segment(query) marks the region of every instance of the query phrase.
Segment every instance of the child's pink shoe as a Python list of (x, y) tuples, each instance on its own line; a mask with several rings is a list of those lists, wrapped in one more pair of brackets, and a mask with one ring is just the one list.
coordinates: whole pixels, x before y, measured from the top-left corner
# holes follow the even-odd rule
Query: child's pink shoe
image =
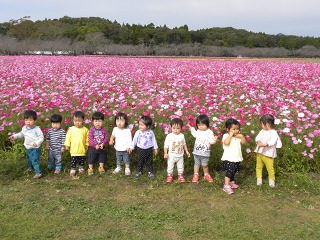
[(233, 181), (231, 183), (230, 181), (230, 185), (232, 189), (236, 189), (240, 187)]
[(194, 183), (198, 182), (199, 178), (199, 174), (198, 173), (194, 173), (193, 177), (192, 182), (196, 182)]
[(234, 192), (231, 187), (230, 185), (224, 185), (223, 190), (225, 192), (230, 195), (231, 194), (235, 193)]
[(168, 174), (166, 182), (169, 183), (171, 183), (173, 180), (173, 175), (172, 174)]
[(185, 182), (185, 179), (182, 173), (180, 174), (178, 174), (178, 178), (181, 183)]
[(213, 182), (213, 179), (209, 173), (207, 173), (206, 175), (205, 173), (204, 179), (205, 179), (209, 182)]

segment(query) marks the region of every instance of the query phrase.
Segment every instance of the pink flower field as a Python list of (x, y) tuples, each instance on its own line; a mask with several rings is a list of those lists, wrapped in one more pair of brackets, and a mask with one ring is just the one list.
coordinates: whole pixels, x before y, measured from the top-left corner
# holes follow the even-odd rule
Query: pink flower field
[[(9, 56), (0, 56), (0, 135), (7, 140), (7, 135), (18, 131), (23, 123), (22, 114), (25, 109), (35, 109), (39, 115), (38, 123), (44, 130), (50, 126), (49, 116), (54, 113), (60, 113), (64, 117), (65, 127), (70, 126), (71, 113), (79, 109), (86, 113), (88, 126), (92, 112), (99, 110), (107, 116), (106, 126), (111, 133), (114, 114), (118, 111), (125, 111), (133, 124), (141, 114), (149, 114), (155, 119), (159, 147), (163, 145), (164, 135), (170, 131), (169, 126), (170, 119), (177, 116), (184, 119), (185, 124), (192, 123), (197, 114), (204, 113), (210, 116), (212, 129), (217, 136), (223, 128), (226, 119), (232, 117), (238, 119), (242, 125), (242, 132), (246, 134), (248, 142), (244, 149), (247, 165), (250, 163), (255, 145), (254, 139), (260, 129), (258, 120), (262, 114), (269, 113), (276, 117), (276, 127), (283, 142), (283, 147), (279, 152), (279, 166), (289, 171), (320, 171), (319, 157), (320, 131), (319, 125), (320, 107), (320, 63), (313, 62), (268, 60), (180, 59), (164, 58), (87, 57)], [(184, 132), (192, 145), (194, 140)], [(222, 148), (217, 143), (213, 150)], [(218, 155), (212, 157), (218, 159)]]

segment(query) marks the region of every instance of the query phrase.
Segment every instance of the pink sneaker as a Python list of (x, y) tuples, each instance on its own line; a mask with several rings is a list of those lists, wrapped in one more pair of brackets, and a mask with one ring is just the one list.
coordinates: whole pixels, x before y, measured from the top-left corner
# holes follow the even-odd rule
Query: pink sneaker
[(225, 192), (230, 195), (231, 194), (235, 193), (234, 192), (231, 187), (230, 185), (224, 185), (223, 190)]
[(206, 175), (205, 173), (204, 179), (208, 181), (209, 182), (213, 182), (213, 179), (209, 173), (207, 173)]
[(182, 173), (180, 174), (178, 174), (178, 178), (181, 183), (185, 182), (185, 179)]
[(173, 180), (173, 175), (172, 174), (168, 174), (166, 182), (169, 183), (171, 183)]
[(198, 173), (194, 173), (192, 180), (192, 182), (193, 182), (197, 183), (199, 179), (199, 174)]
[(230, 181), (230, 185), (232, 189), (236, 189), (240, 187), (233, 181), (231, 183)]

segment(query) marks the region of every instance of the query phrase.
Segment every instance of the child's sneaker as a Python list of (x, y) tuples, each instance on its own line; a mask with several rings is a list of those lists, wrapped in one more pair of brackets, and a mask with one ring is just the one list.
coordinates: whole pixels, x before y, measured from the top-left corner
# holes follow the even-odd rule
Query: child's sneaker
[(232, 189), (236, 189), (240, 187), (233, 181), (231, 183), (230, 181), (230, 185)]
[(273, 179), (269, 179), (269, 186), (271, 187), (275, 187), (275, 180)]
[(181, 183), (185, 182), (185, 179), (182, 173), (180, 174), (178, 174), (178, 178)]
[(76, 170), (70, 170), (70, 176), (73, 177), (75, 176), (76, 172)]
[(172, 174), (168, 174), (166, 181), (167, 183), (171, 183), (173, 180), (173, 175)]
[(209, 173), (207, 173), (206, 175), (205, 173), (204, 179), (211, 183), (212, 181), (213, 183), (213, 179)]
[(42, 177), (42, 176), (41, 172), (40, 174), (35, 174), (33, 178), (36, 179), (38, 179)]
[(154, 174), (150, 172), (148, 172), (149, 179), (150, 178), (153, 180), (156, 178)]
[(122, 169), (117, 167), (113, 172), (113, 174), (118, 174), (121, 170)]
[(84, 174), (85, 172), (84, 168), (82, 167), (80, 167), (79, 170), (79, 174)]
[(55, 168), (54, 174), (60, 174), (61, 172), (61, 168)]
[(257, 178), (257, 184), (258, 186), (262, 185), (262, 178)]
[(94, 173), (94, 169), (93, 168), (89, 168), (88, 171), (88, 175), (93, 175)]
[(230, 185), (224, 185), (223, 190), (225, 192), (230, 195), (231, 194), (235, 193), (234, 192), (231, 187)]
[(192, 182), (197, 183), (199, 179), (199, 174), (198, 173), (194, 173), (192, 180)]
[(127, 176), (131, 175), (131, 172), (129, 168), (125, 168), (125, 176)]
[(138, 179), (141, 175), (142, 173), (141, 172), (137, 172), (134, 177), (134, 179)]
[(105, 174), (105, 169), (103, 167), (99, 167), (98, 171), (99, 171), (100, 174)]
[(27, 171), (27, 173), (31, 173), (33, 170), (33, 168), (28, 168)]

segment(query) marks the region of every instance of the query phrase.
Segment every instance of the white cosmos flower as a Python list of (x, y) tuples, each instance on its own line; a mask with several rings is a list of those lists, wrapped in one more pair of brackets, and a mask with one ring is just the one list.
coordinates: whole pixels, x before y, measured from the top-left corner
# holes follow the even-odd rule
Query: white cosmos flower
[(288, 128), (284, 128), (283, 131), (285, 133), (289, 133), (290, 131), (290, 129)]
[(275, 119), (274, 123), (277, 125), (280, 124), (280, 119)]
[(302, 112), (300, 112), (299, 114), (298, 112), (298, 117), (301, 118), (302, 118), (306, 115)]

